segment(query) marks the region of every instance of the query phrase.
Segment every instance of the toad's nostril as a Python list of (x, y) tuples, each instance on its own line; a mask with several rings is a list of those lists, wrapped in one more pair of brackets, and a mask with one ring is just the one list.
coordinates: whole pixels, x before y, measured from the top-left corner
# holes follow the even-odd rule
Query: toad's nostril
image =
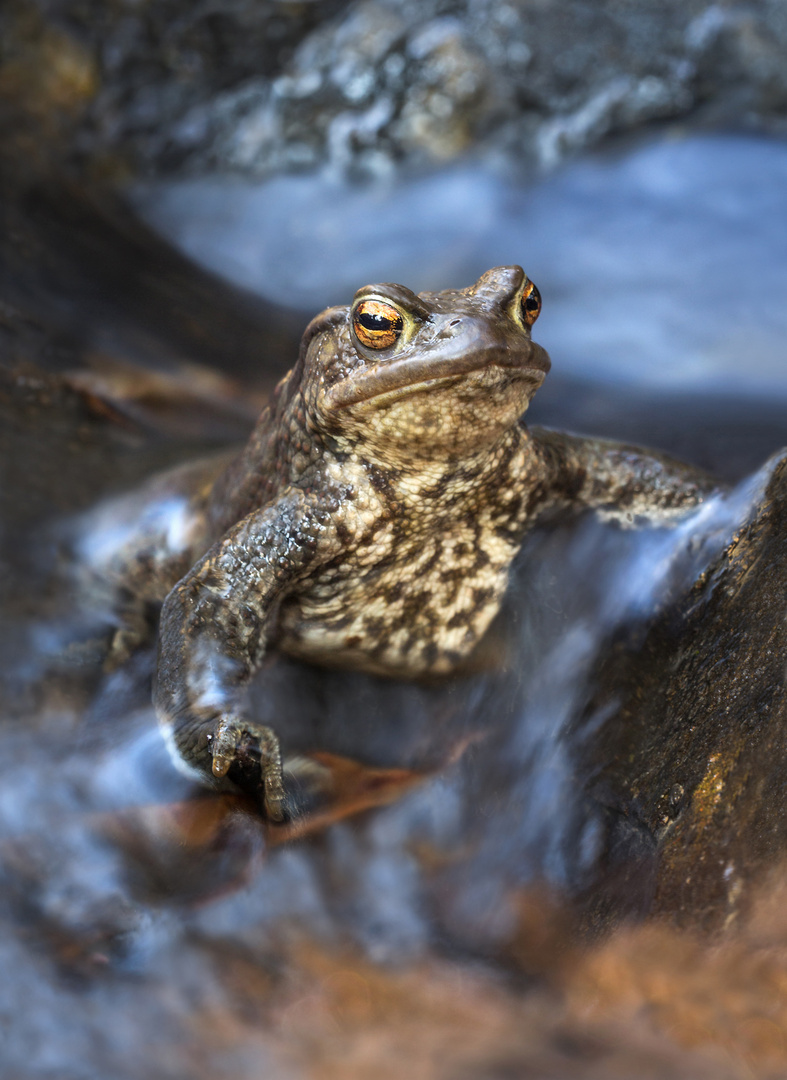
[(449, 329), (460, 324), (462, 320), (458, 318), (453, 320), (448, 324)]

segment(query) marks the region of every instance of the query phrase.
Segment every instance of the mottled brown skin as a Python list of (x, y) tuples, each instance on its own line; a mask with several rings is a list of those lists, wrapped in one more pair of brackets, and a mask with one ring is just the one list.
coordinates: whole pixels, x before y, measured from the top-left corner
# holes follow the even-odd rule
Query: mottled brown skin
[[(163, 528), (142, 530), (113, 552), (111, 562), (133, 597), (163, 598), (155, 703), (165, 734), (182, 761), (213, 782), (257, 789), (271, 819), (284, 816), (284, 799), (278, 738), (244, 714), (243, 690), (271, 648), (306, 659), (405, 678), (450, 672), (472, 651), (498, 610), (513, 560), (527, 531), (547, 510), (594, 507), (625, 523), (673, 519), (702, 500), (714, 484), (687, 466), (636, 448), (546, 431), (527, 432), (520, 419), (551, 365), (546, 352), (532, 340), (521, 296), (529, 283), (520, 267), (491, 269), (471, 288), (417, 296), (402, 286), (387, 284), (360, 289), (352, 307), (331, 308), (314, 319), (305, 332), (297, 364), (278, 387), (242, 454), (230, 464), (201, 464), (159, 484), (181, 493), (179, 529), (165, 541)], [(370, 296), (392, 306), (401, 314), (403, 330), (395, 344), (378, 351), (361, 344), (353, 327), (353, 310)]]

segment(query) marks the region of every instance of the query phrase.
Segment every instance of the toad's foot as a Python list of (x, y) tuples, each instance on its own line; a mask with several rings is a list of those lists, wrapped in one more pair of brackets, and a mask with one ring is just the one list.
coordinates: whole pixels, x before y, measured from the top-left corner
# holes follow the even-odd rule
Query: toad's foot
[(271, 821), (280, 822), (286, 820), (285, 791), (282, 776), (282, 764), (279, 740), (273, 729), (233, 715), (221, 717), (210, 740), (212, 759), (212, 773), (218, 780), (227, 777), (243, 789), (262, 788), (262, 802), (266, 815)]

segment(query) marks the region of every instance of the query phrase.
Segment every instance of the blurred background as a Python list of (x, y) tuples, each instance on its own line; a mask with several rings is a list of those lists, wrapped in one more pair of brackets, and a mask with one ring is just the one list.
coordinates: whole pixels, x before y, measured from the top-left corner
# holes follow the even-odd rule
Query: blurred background
[[(162, 749), (148, 700), (154, 653), (142, 650), (121, 672), (103, 673), (92, 614), (65, 584), (62, 531), (76, 515), (164, 466), (243, 439), (275, 381), (291, 366), (302, 327), (324, 305), (347, 302), (362, 283), (396, 280), (416, 290), (468, 285), (494, 264), (521, 263), (545, 299), (534, 336), (550, 351), (554, 368), (531, 408), (533, 422), (659, 447), (743, 486), (703, 533), (708, 560), (753, 498), (746, 481), (787, 438), (787, 8), (781, 0), (463, 0), (5, 0), (0, 7), (0, 664), (2, 691), (0, 814), (0, 1070), (4, 1076), (55, 1080), (298, 1077), (778, 1077), (787, 1071), (782, 787), (760, 788), (749, 826), (772, 838), (749, 869), (750, 831), (732, 856), (712, 828), (690, 834), (697, 881), (664, 877), (671, 833), (654, 828), (648, 805), (673, 822), (684, 807), (684, 760), (714, 761), (712, 741), (687, 750), (622, 735), (625, 695), (669, 696), (637, 667), (621, 681), (614, 657), (636, 653), (666, 591), (689, 585), (704, 563), (672, 565), (677, 541), (655, 534), (635, 540), (588, 521), (535, 536), (523, 553), (493, 641), (494, 665), (426, 688), (278, 663), (258, 686), (258, 707), (295, 751), (332, 753), (336, 804), (293, 836), (265, 828), (242, 803), (202, 796), (175, 774)], [(644, 750), (668, 762), (657, 781), (637, 763)]]

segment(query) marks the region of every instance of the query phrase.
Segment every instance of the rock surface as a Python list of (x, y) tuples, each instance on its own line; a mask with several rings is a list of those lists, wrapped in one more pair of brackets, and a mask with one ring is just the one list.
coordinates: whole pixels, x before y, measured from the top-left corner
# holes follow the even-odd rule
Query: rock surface
[(599, 770), (593, 785), (601, 800), (608, 802), (628, 830), (638, 832), (653, 859), (649, 910), (681, 920), (715, 927), (737, 916), (753, 879), (783, 854), (787, 840), (787, 604), (787, 456), (775, 458), (765, 493), (747, 520), (742, 521), (719, 558), (707, 568), (685, 598), (662, 615), (633, 650), (621, 639), (599, 672), (600, 701), (618, 698), (623, 704), (607, 722), (591, 754)]
[[(0, 84), (0, 103), (25, 96), (25, 115), (72, 132), (62, 156), (85, 163), (101, 174), (233, 171), (256, 175), (325, 165), (344, 173), (379, 176), (402, 162), (419, 165), (447, 161), (474, 148), (546, 167), (606, 136), (656, 121), (683, 120), (718, 126), (761, 127), (783, 132), (787, 87), (787, 17), (780, 0), (752, 0), (748, 4), (651, 0), (633, 5), (616, 0), (358, 0), (351, 4), (235, 1), (218, 6), (170, 0), (152, 5), (13, 0), (0, 15), (5, 62)], [(17, 132), (21, 145), (31, 146), (24, 123)]]

